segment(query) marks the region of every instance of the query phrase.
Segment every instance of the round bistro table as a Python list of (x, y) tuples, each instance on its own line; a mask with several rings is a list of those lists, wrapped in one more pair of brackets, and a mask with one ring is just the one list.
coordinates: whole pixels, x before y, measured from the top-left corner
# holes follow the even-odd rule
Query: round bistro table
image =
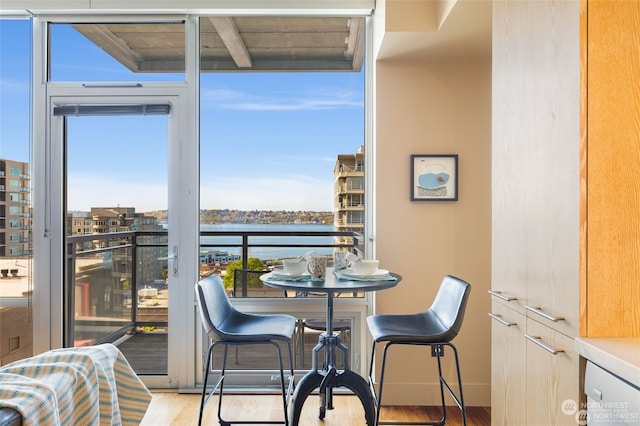
[[(337, 278), (332, 268), (327, 268), (325, 281), (297, 279), (275, 279), (273, 273), (262, 274), (260, 278), (266, 286), (287, 290), (304, 291), (326, 293), (326, 331), (320, 335), (319, 342), (313, 350), (313, 356), (311, 370), (305, 374), (296, 386), (290, 408), (289, 421), (289, 426), (298, 426), (299, 420), (303, 405), (307, 398), (314, 390), (319, 389), (319, 418), (324, 419), (327, 409), (333, 409), (332, 401), (333, 388), (340, 387), (348, 388), (357, 396), (363, 405), (366, 423), (370, 426), (374, 426), (375, 418), (375, 403), (368, 381), (356, 372), (350, 369), (349, 364), (348, 348), (341, 342), (339, 334), (333, 331), (334, 299), (336, 293), (349, 292), (363, 292), (383, 290), (396, 286), (402, 279), (400, 275), (390, 272), (389, 275), (394, 279), (365, 280)], [(341, 350), (344, 355), (344, 370), (337, 370), (336, 365), (336, 350)], [(324, 361), (321, 368), (318, 368), (318, 352), (324, 348)]]

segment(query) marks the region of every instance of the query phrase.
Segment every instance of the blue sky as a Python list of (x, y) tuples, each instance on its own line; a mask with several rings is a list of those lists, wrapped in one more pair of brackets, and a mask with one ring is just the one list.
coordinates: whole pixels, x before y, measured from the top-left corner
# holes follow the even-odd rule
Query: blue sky
[[(201, 208), (212, 209), (323, 210), (333, 210), (333, 168), (337, 155), (355, 152), (364, 142), (364, 72), (356, 73), (206, 73), (201, 76)], [(81, 117), (69, 120), (69, 210), (86, 210), (93, 205), (110, 205), (133, 206), (142, 211), (166, 208), (166, 117), (102, 117), (98, 119)], [(29, 38), (30, 34), (27, 21), (11, 22), (0, 21), (0, 157), (28, 161)], [(53, 81), (174, 81), (183, 79), (181, 75), (153, 74), (138, 75), (131, 73), (70, 27), (62, 26), (53, 29)]]
[(6, 158), (25, 162), (29, 160), (29, 136), (30, 132), (29, 121), (29, 69), (31, 45), (30, 34), (27, 21), (0, 21), (0, 158)]

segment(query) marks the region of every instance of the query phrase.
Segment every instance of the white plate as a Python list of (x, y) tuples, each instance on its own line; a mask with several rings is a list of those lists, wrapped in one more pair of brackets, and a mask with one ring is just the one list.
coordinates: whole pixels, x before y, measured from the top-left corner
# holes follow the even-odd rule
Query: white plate
[(282, 269), (280, 269), (272, 271), (272, 276), (276, 277), (295, 278), (307, 277), (311, 275), (308, 273), (304, 273), (299, 275), (295, 275), (288, 272)]
[(362, 274), (356, 273), (352, 268), (348, 268), (343, 270), (339, 271), (339, 274), (345, 276), (349, 276), (363, 278), (368, 278), (383, 277), (388, 275), (390, 271), (382, 269), (377, 269), (377, 271), (372, 274)]

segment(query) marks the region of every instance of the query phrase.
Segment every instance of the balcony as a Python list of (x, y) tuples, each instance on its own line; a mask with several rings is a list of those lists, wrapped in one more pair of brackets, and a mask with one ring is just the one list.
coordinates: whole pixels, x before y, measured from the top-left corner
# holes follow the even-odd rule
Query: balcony
[(343, 178), (353, 176), (364, 176), (364, 168), (362, 167), (344, 166), (339, 169), (337, 175), (339, 178)]
[[(168, 231), (131, 231), (124, 232), (68, 236), (66, 258), (68, 275), (65, 282), (66, 306), (66, 346), (81, 346), (112, 342), (117, 343), (138, 374), (166, 374), (168, 321), (167, 254)], [(226, 275), (227, 267), (237, 259), (233, 269), (244, 271), (249, 269), (249, 260), (268, 249), (285, 249), (299, 256), (310, 250), (331, 253), (335, 250), (348, 250), (355, 253), (362, 252), (363, 240), (359, 233), (330, 231), (320, 232), (255, 231), (249, 232), (202, 231), (200, 235), (201, 253), (214, 253), (214, 256), (200, 256), (200, 277), (220, 273), (231, 297), (251, 297), (274, 298), (286, 297), (284, 292), (263, 286), (257, 276), (247, 273)], [(309, 366), (312, 347), (318, 342), (312, 338), (298, 342), (305, 346), (296, 352), (306, 354), (295, 362), (299, 367)], [(243, 358), (244, 362), (233, 368), (260, 369), (265, 360), (257, 355)], [(284, 258), (258, 257), (262, 263), (261, 270), (269, 270), (279, 266)], [(225, 251), (236, 255), (222, 257)]]
[(338, 207), (339, 210), (364, 210), (365, 205), (364, 204), (364, 200), (360, 201), (356, 201), (344, 202), (339, 203), (337, 207)]
[(347, 184), (343, 185), (339, 185), (338, 188), (338, 192), (343, 193), (364, 193), (364, 185), (362, 184)]

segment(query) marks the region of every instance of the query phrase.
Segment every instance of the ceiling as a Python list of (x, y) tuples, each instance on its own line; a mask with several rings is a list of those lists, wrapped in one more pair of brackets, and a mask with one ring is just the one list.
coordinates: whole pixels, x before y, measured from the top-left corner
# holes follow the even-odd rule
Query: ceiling
[(377, 60), (389, 59), (434, 60), (491, 58), (492, 48), (492, 0), (456, 0), (455, 4), (441, 21), (428, 30), (418, 31), (386, 31), (376, 56)]
[[(213, 16), (200, 18), (201, 71), (208, 72), (330, 71), (360, 71), (364, 59), (365, 17), (248, 16), (230, 17)], [(433, 27), (405, 30), (413, 16), (406, 16), (397, 26), (400, 30), (389, 29), (389, 23), (384, 24), (386, 30), (377, 42), (376, 60), (392, 58), (417, 59), (490, 58), (491, 51), (492, 2), (488, 0), (456, 0)], [(133, 72), (184, 72), (184, 22), (166, 23), (74, 24), (75, 28)], [(429, 3), (437, 12), (438, 3)]]
[[(201, 68), (203, 72), (230, 71), (264, 71), (360, 71), (364, 56), (364, 17), (202, 17), (200, 21)], [(133, 72), (184, 72), (184, 23), (156, 23), (150, 24), (74, 24), (74, 28), (103, 49)]]

